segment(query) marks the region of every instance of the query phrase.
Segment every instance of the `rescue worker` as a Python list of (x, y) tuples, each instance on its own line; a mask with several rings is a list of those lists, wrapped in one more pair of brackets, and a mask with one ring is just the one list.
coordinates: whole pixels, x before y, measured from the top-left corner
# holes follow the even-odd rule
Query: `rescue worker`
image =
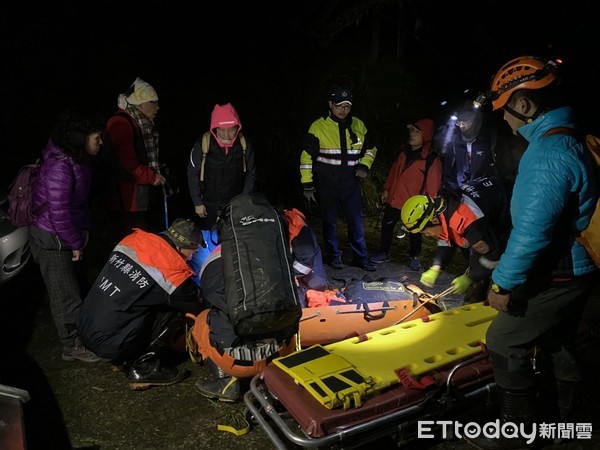
[(203, 298), (209, 307), (196, 317), (192, 331), (192, 335), (197, 345), (198, 352), (211, 371), (214, 379), (208, 382), (199, 379), (195, 384), (195, 389), (203, 396), (225, 402), (236, 402), (241, 400), (244, 387), (240, 384), (249, 380), (254, 376), (262, 372), (267, 364), (276, 357), (287, 355), (295, 349), (295, 341), (293, 337), (297, 331), (297, 327), (262, 336), (257, 336), (250, 339), (236, 335), (232, 324), (229, 319), (221, 255), (221, 245), (218, 245), (205, 260), (199, 274)]
[(149, 233), (137, 228), (117, 244), (90, 290), (80, 310), (77, 324), (82, 342), (100, 357), (117, 365), (124, 365), (128, 370), (128, 380), (132, 389), (144, 389), (154, 386), (165, 386), (175, 384), (188, 376), (189, 372), (164, 365), (164, 359), (169, 356), (175, 344), (185, 333), (185, 313), (198, 314), (202, 307), (197, 286), (192, 280), (193, 271), (185, 262), (204, 244), (201, 232), (197, 224), (188, 219), (176, 219), (168, 229), (158, 234)]
[(306, 221), (304, 214), (294, 207), (287, 209), (282, 209), (281, 213), (288, 226), (288, 234), (293, 262), (294, 275), (296, 283), (298, 295), (303, 308), (307, 306), (306, 294), (308, 290), (314, 290), (323, 292), (329, 288), (328, 283), (327, 274), (323, 265), (322, 254), (317, 238), (313, 230)]
[(187, 171), (188, 184), (190, 195), (194, 204), (195, 212), (201, 220), (203, 229), (211, 229), (215, 223), (218, 216), (224, 207), (233, 197), (243, 192), (248, 193), (254, 191), (256, 179), (256, 172), (253, 146), (246, 139), (241, 133), (242, 124), (235, 108), (231, 103), (222, 105), (216, 104), (212, 110), (209, 133), (205, 144), (202, 136), (194, 144), (190, 153)]
[(459, 192), (461, 186), (478, 178), (499, 176), (495, 164), (495, 152), (497, 137), (496, 130), (485, 119), (483, 110), (473, 106), (473, 99), (467, 99), (457, 114), (454, 132), (448, 144), (442, 147), (443, 165), (442, 183), (445, 187)]
[[(520, 133), (529, 143), (520, 161), (511, 202), (512, 230), (505, 250), (492, 274), (492, 287), (487, 296), (489, 305), (500, 311), (487, 330), (486, 343), (493, 367), (500, 400), (500, 422), (530, 425), (537, 422), (569, 422), (574, 409), (576, 388), (582, 379), (575, 347), (576, 333), (586, 302), (598, 280), (598, 271), (586, 250), (575, 238), (589, 223), (595, 208), (598, 196), (594, 164), (582, 141), (572, 135), (551, 132), (558, 127), (577, 129), (573, 109), (569, 106), (561, 86), (560, 62), (531, 56), (522, 56), (508, 62), (494, 75), (487, 98), (491, 99), (494, 111), (502, 110), (504, 119), (515, 134)], [(530, 353), (535, 344), (551, 363), (551, 375), (558, 395), (554, 405), (539, 409), (545, 412), (557, 411), (560, 415), (548, 418), (536, 416), (537, 381), (531, 362)], [(523, 436), (491, 438), (480, 436), (466, 439), (478, 448), (526, 448)]]
[(422, 233), (429, 237), (439, 239), (431, 268), (423, 273), (420, 282), (426, 286), (433, 287), (442, 270), (452, 258), (457, 248), (468, 249), (469, 255), (469, 264), (465, 273), (452, 281), (453, 294), (465, 294), (472, 285), (478, 284), (465, 298), (466, 302), (484, 301), (488, 289), (491, 270), (495, 267), (505, 246), (510, 230), (510, 221), (508, 199), (508, 194), (500, 178), (482, 178), (463, 185), (461, 196), (448, 189), (442, 189), (439, 196), (434, 198), (426, 195), (416, 195), (407, 200), (401, 212), (401, 216), (405, 229), (411, 233)]
[(376, 157), (377, 149), (363, 121), (351, 114), (353, 95), (349, 88), (337, 86), (330, 91), (328, 100), (329, 110), (327, 114), (319, 118), (312, 123), (306, 136), (300, 158), (300, 173), (304, 196), (308, 203), (317, 202), (322, 222), (324, 243), (329, 265), (335, 269), (343, 269), (342, 254), (337, 234), (337, 225), (339, 212), (343, 212), (347, 225), (349, 242), (353, 255), (352, 264), (367, 271), (375, 271), (376, 267), (369, 259), (365, 238), (362, 211), (362, 197), (360, 181), (366, 177)]

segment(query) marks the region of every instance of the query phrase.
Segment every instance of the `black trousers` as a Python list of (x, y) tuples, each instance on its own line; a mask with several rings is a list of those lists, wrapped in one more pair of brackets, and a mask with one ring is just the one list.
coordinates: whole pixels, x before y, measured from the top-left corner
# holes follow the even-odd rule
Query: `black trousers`
[[(401, 210), (397, 209), (386, 203), (381, 225), (381, 230), (380, 251), (389, 254), (394, 236), (394, 230), (401, 216)], [(420, 256), (422, 248), (422, 237), (421, 233), (407, 233), (409, 240), (409, 255), (411, 258)]]
[(598, 274), (595, 273), (560, 283), (556, 283), (530, 297), (518, 296), (518, 290), (511, 300), (508, 313), (500, 312), (492, 322), (486, 334), (486, 344), (491, 355), (497, 384), (504, 389), (513, 390), (527, 389), (534, 386), (535, 381), (530, 357), (533, 346), (538, 345), (552, 361), (556, 378), (563, 381), (578, 382), (580, 377), (578, 359), (574, 352), (577, 329), (587, 301), (597, 281)]

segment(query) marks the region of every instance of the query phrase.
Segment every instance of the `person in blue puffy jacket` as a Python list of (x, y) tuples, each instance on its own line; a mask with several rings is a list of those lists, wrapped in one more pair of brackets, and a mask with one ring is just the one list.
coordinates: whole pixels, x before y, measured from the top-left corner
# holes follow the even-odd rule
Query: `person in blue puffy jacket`
[[(503, 110), (504, 118), (514, 133), (522, 135), (529, 143), (520, 161), (511, 202), (512, 230), (505, 250), (492, 274), (492, 287), (487, 296), (488, 303), (499, 312), (487, 331), (486, 342), (499, 392), (501, 422), (531, 425), (536, 422), (569, 422), (576, 400), (576, 388), (581, 379), (575, 347), (576, 332), (586, 303), (597, 281), (597, 269), (583, 246), (575, 239), (589, 224), (598, 196), (593, 162), (582, 141), (573, 135), (577, 127), (572, 109), (568, 104), (561, 85), (559, 61), (524, 56), (512, 60), (503, 66), (494, 77), (488, 95), (492, 100), (493, 110)], [(553, 369), (549, 374), (556, 387), (554, 404), (538, 409), (537, 381), (531, 361), (531, 351), (536, 344), (543, 352)], [(483, 436), (466, 439), (479, 448), (526, 448), (526, 437), (511, 437), (488, 438)], [(537, 411), (556, 411), (556, 417), (538, 417)]]

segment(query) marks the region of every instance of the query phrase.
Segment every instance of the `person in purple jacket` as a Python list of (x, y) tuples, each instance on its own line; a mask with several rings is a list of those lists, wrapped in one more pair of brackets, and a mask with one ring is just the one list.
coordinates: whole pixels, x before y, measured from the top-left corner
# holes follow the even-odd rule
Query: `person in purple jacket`
[(80, 279), (84, 271), (81, 262), (91, 226), (91, 215), (88, 201), (91, 184), (90, 157), (98, 153), (102, 140), (103, 122), (70, 107), (61, 114), (42, 153), (43, 160), (33, 194), (33, 208), (35, 217), (29, 229), (29, 240), (35, 262), (39, 265), (47, 290), (53, 319), (63, 346), (62, 360), (70, 361), (96, 362), (100, 359), (81, 344), (75, 324), (75, 318), (82, 301)]

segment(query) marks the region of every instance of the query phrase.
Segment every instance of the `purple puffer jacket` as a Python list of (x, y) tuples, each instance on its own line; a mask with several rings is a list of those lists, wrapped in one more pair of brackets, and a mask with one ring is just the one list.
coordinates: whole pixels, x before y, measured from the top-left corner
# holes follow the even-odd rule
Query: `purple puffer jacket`
[(91, 230), (91, 215), (88, 201), (91, 185), (91, 170), (89, 165), (77, 163), (72, 157), (65, 155), (61, 149), (50, 140), (47, 145), (42, 151), (43, 161), (34, 190), (33, 197), (34, 211), (41, 211), (35, 218), (32, 225), (57, 236), (70, 248), (75, 250), (82, 249), (84, 245), (84, 232)]

